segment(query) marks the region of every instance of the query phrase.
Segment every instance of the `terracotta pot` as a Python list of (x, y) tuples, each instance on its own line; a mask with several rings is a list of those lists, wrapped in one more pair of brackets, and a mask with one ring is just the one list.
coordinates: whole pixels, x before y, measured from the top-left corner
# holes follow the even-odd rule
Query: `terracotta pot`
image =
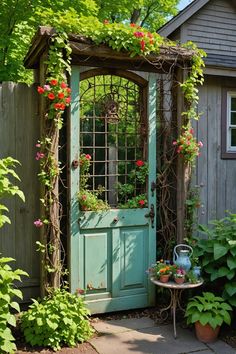
[(177, 284), (183, 284), (185, 281), (185, 277), (180, 278), (176, 278), (176, 276), (174, 279)]
[(196, 336), (198, 339), (200, 341), (204, 343), (211, 343), (217, 340), (218, 334), (219, 334), (220, 326), (218, 326), (214, 329), (208, 324), (207, 324), (203, 326), (199, 321), (195, 323), (195, 328)]
[(170, 275), (161, 275), (159, 280), (161, 281), (159, 282), (165, 283), (169, 281)]

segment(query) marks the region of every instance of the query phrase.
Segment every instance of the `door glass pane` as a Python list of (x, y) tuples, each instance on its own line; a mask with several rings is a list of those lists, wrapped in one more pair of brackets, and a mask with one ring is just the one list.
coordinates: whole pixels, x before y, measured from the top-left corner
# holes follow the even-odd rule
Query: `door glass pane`
[(232, 147), (236, 147), (236, 129), (231, 129), (231, 145)]
[[(135, 83), (127, 79), (112, 75), (100, 75), (83, 80), (80, 84), (80, 90), (81, 94), (80, 99), (80, 140), (81, 154), (90, 154), (91, 158), (89, 170), (88, 184), (93, 192), (96, 194), (97, 188), (101, 188), (100, 198), (103, 198), (112, 207), (125, 207), (125, 205), (131, 198), (137, 198), (141, 195), (146, 199), (147, 179), (147, 146), (146, 142), (147, 122), (143, 112), (145, 111), (142, 102), (142, 89)], [(141, 161), (137, 165), (137, 160)], [(139, 206), (144, 206), (141, 202)]]

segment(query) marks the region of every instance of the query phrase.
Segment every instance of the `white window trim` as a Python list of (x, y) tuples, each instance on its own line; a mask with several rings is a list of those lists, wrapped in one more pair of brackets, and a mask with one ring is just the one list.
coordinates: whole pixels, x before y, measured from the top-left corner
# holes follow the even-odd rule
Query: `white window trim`
[[(231, 146), (231, 129), (234, 128), (236, 129), (236, 125), (232, 125), (230, 121), (231, 119), (231, 97), (236, 98), (236, 91), (228, 91), (227, 94), (227, 127), (226, 132), (227, 130), (227, 136), (226, 138), (227, 142), (226, 144), (227, 148), (227, 152), (236, 152), (236, 146)], [(236, 111), (232, 111), (235, 112), (236, 112)]]

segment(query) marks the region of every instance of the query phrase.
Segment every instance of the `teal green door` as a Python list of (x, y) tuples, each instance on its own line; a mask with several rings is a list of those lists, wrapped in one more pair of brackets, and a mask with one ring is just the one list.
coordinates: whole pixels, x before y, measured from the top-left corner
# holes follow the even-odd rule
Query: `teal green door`
[[(70, 154), (71, 163), (70, 184), (71, 189), (70, 198), (70, 283), (72, 292), (85, 290), (86, 294), (85, 299), (92, 313), (99, 313), (150, 306), (154, 304), (154, 289), (146, 274), (149, 265), (155, 262), (156, 246), (156, 193), (152, 182), (156, 180), (156, 81), (155, 74), (149, 74), (147, 81), (133, 73), (108, 70), (93, 70), (80, 73), (79, 67), (72, 67), (72, 98), (70, 132), (71, 139)], [(86, 184), (82, 178), (84, 165), (81, 156), (89, 161), (89, 174), (85, 172)], [(110, 207), (104, 208), (104, 201)]]

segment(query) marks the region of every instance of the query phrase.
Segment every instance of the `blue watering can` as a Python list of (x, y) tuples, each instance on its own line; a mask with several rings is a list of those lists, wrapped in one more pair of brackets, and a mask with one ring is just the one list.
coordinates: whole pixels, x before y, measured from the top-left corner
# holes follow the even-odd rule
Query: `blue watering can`
[[(182, 268), (187, 272), (189, 271), (191, 267), (191, 263), (190, 258), (192, 256), (193, 250), (191, 246), (184, 244), (179, 244), (174, 247), (173, 256), (173, 263), (177, 265), (178, 267)], [(177, 251), (178, 247), (179, 249), (181, 247), (186, 249), (181, 249)]]

